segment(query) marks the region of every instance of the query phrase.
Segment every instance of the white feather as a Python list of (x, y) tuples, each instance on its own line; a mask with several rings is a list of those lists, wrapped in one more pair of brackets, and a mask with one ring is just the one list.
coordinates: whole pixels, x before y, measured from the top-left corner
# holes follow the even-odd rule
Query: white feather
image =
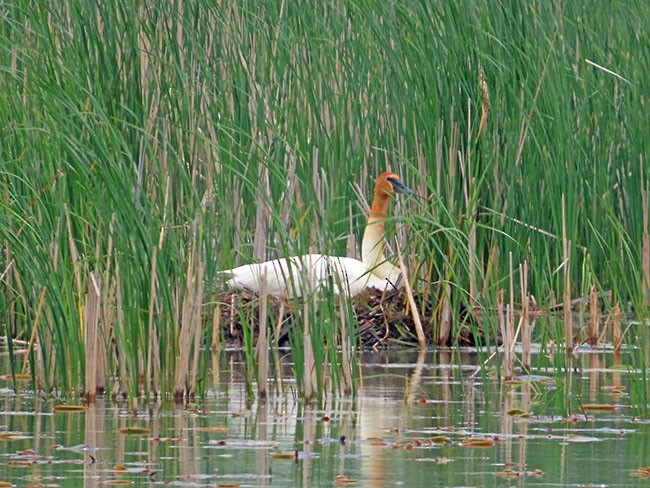
[(290, 297), (304, 296), (322, 288), (331, 288), (335, 294), (355, 295), (364, 289), (370, 287), (382, 289), (389, 285), (388, 281), (373, 274), (363, 262), (349, 257), (336, 257), (316, 254), (277, 259), (265, 262), (241, 266), (224, 272), (229, 278), (227, 283), (230, 288), (246, 289), (256, 292), (262, 291), (262, 283), (265, 277), (264, 289), (267, 294), (278, 296), (286, 293)]

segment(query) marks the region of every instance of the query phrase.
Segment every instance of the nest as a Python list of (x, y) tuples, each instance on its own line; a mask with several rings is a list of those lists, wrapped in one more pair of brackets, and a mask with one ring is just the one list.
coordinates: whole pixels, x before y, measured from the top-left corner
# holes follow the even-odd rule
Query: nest
[[(355, 296), (350, 302), (357, 323), (360, 342), (365, 349), (384, 349), (392, 347), (417, 346), (418, 344), (413, 312), (410, 307), (404, 290), (381, 291), (370, 288)], [(240, 290), (233, 292), (224, 292), (215, 297), (219, 308), (215, 311), (223, 342), (231, 346), (240, 347), (244, 340), (244, 327), (252, 327), (254, 338), (258, 335), (260, 314), (261, 296), (247, 291)], [(431, 344), (451, 345), (451, 337), (457, 337), (462, 344), (472, 345), (477, 341), (467, 325), (467, 320), (472, 318), (462, 311), (458, 316), (462, 318), (446, 341), (434, 340), (438, 336), (437, 323), (437, 306), (424, 296), (416, 294), (414, 298), (418, 308), (417, 312), (426, 338)], [(278, 346), (288, 345), (290, 332), (296, 323), (295, 314), (300, 312), (302, 304), (293, 300), (281, 297), (268, 296), (266, 305), (267, 309), (267, 323), (274, 327)]]

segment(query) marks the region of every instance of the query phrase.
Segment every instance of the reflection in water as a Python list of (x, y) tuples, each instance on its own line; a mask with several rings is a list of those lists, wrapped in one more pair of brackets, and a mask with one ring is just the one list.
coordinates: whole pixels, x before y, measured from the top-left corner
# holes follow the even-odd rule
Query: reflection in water
[[(84, 416), (85, 424), (85, 435), (84, 444), (88, 446), (102, 446), (105, 444), (104, 439), (104, 429), (101, 421), (103, 416), (98, 414), (98, 411), (104, 412), (105, 408), (105, 400), (99, 397), (94, 404), (89, 405), (88, 410)], [(84, 486), (88, 488), (93, 488), (98, 486), (99, 474), (97, 459), (97, 451), (88, 454), (88, 460), (84, 464)]]
[[(647, 442), (648, 424), (635, 420), (630, 409), (583, 413), (580, 404), (628, 405), (630, 376), (610, 369), (627, 361), (619, 354), (578, 354), (570, 371), (553, 379), (504, 386), (487, 374), (472, 375), (478, 357), (442, 351), (424, 353), (402, 351), (364, 356), (363, 383), (357, 399), (326, 399), (322, 406), (300, 404), (287, 397), (271, 397), (248, 408), (242, 377), (243, 363), (238, 354), (229, 354), (219, 363), (220, 379), (198, 408), (176, 410), (172, 404), (157, 404), (138, 411), (100, 399), (85, 412), (52, 414), (52, 402), (41, 403), (29, 395), (13, 396), (6, 390), (2, 402), (0, 446), (3, 463), (10, 467), (0, 478), (18, 485), (33, 483), (94, 487), (117, 481), (201, 486), (231, 483), (252, 486), (332, 486), (337, 475), (360, 481), (356, 486), (420, 486), (434, 484), (445, 486), (490, 486), (498, 473), (516, 472), (527, 477), (537, 469), (544, 472), (539, 482), (549, 485), (619, 483), (640, 466), (650, 465)], [(460, 441), (469, 437), (498, 439), (493, 447), (462, 447)], [(119, 434), (119, 428), (146, 427), (150, 434)], [(567, 418), (561, 413), (567, 402), (575, 415)], [(443, 437), (450, 439), (444, 444), (432, 442)]]
[[(268, 411), (269, 401), (265, 399), (261, 399), (258, 401), (256, 413), (257, 439), (264, 442), (269, 441), (268, 424)], [(268, 461), (268, 454), (263, 450), (258, 450), (256, 454), (256, 473), (260, 476), (259, 481), (259, 486), (267, 486), (267, 479), (265, 475), (269, 472)]]

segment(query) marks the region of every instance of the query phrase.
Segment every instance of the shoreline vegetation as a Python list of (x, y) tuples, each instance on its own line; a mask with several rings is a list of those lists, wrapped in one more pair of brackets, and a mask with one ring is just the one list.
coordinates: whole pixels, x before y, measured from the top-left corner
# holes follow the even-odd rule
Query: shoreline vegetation
[[(417, 312), (426, 344), (462, 345), (467, 337), (484, 340), (483, 360), (510, 377), (519, 366), (536, 368), (497, 345), (514, 341), (566, 344), (569, 353), (575, 342), (635, 344), (636, 368), (646, 371), (650, 344), (647, 326), (627, 325), (626, 319), (643, 320), (650, 310), (649, 155), (647, 113), (650, 85), (650, 42), (645, 24), (650, 8), (644, 2), (486, 1), (477, 2), (329, 0), (310, 7), (287, 1), (77, 2), (36, 3), (18, 0), (2, 4), (0, 100), (0, 247), (0, 328), (3, 376), (30, 376), (32, 390), (93, 400), (97, 394), (134, 398), (172, 396), (182, 402), (202, 393), (203, 382), (236, 319), (249, 370), (250, 394), (265, 395), (267, 381), (286, 359), (278, 350), (280, 338), (289, 343), (299, 397), (308, 399), (330, 394), (354, 395), (359, 349), (381, 335), (363, 326), (369, 322), (402, 341)], [(394, 295), (386, 302), (369, 294), (364, 304), (323, 294), (287, 304), (264, 297), (226, 295), (219, 272), (242, 264), (316, 252), (357, 258), (375, 176), (386, 170), (396, 171), (417, 195), (397, 202), (386, 226), (390, 259), (407, 267), (413, 301)], [(556, 356), (551, 367), (569, 369), (571, 354)], [(286, 308), (291, 306), (291, 331), (281, 331)], [(238, 299), (252, 307), (229, 308)]]

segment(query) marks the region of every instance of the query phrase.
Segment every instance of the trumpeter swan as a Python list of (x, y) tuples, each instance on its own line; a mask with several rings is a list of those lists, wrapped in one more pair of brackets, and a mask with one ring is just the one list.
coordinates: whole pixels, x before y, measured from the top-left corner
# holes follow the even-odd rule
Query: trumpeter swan
[(401, 180), (397, 174), (390, 172), (383, 172), (376, 180), (373, 200), (362, 243), (362, 261), (353, 258), (311, 254), (277, 259), (265, 262), (246, 265), (221, 272), (228, 278), (227, 285), (232, 288), (249, 290), (253, 292), (294, 297), (302, 296), (322, 287), (331, 287), (335, 294), (342, 293), (353, 296), (368, 287), (383, 289), (390, 284), (398, 285), (400, 278), (400, 269), (385, 260), (384, 223), (391, 199), (396, 193), (410, 194), (414, 193)]

